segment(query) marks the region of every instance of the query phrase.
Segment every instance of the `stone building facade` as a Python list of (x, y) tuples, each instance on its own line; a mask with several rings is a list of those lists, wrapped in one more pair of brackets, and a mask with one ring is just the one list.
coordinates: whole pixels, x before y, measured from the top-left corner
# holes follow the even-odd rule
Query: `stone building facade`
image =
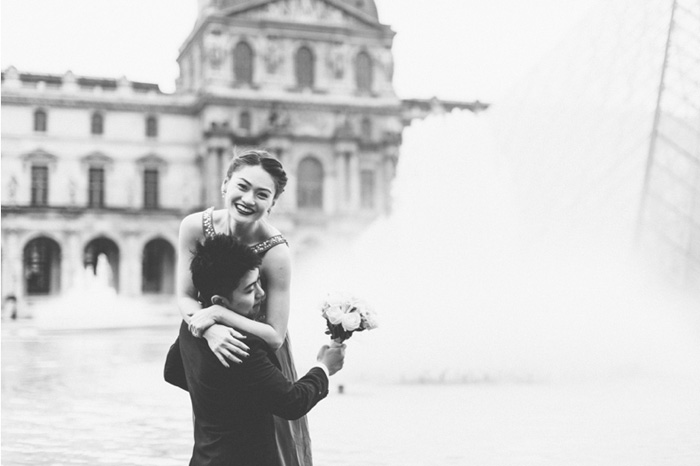
[[(281, 160), (291, 180), (273, 212), (273, 220), (299, 252), (333, 237), (350, 237), (390, 208), (390, 186), (395, 173), (403, 127), (413, 118), (426, 115), (437, 101), (400, 100), (392, 87), (393, 59), (391, 50), (394, 32), (379, 21), (374, 0), (199, 0), (199, 17), (179, 53), (180, 74), (174, 94), (161, 93), (157, 85), (116, 79), (22, 73), (11, 67), (2, 74), (2, 293), (31, 301), (80, 286), (85, 274), (94, 272), (100, 255), (106, 257), (111, 271), (110, 283), (121, 295), (173, 295), (175, 253), (179, 221), (187, 214), (220, 203), (220, 183), (234, 148), (253, 146), (266, 148)], [(444, 104), (476, 110), (486, 107), (477, 102)]]

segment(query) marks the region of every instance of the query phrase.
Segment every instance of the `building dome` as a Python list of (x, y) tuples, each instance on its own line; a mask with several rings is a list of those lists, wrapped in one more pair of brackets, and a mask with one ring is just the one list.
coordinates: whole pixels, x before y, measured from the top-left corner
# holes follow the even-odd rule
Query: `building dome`
[[(205, 11), (208, 12), (219, 10), (226, 8), (237, 7), (248, 3), (252, 0), (198, 0), (199, 10), (200, 14)], [(378, 14), (375, 2), (374, 0), (342, 0), (338, 2), (361, 12), (375, 20), (378, 21)]]
[(378, 14), (375, 2), (374, 0), (351, 0), (346, 2), (344, 2), (350, 5), (370, 16), (376, 20), (378, 20)]

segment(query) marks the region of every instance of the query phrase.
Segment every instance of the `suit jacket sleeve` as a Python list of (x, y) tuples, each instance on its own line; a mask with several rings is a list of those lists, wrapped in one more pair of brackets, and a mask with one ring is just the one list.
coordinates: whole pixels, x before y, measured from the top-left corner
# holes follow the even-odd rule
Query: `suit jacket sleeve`
[(166, 359), (164, 367), (164, 377), (165, 381), (186, 391), (188, 391), (188, 389), (182, 357), (179, 342), (179, 336), (170, 348), (166, 356)]
[(269, 347), (259, 338), (249, 335), (246, 342), (250, 348), (249, 357), (239, 366), (247, 386), (273, 414), (288, 420), (298, 419), (309, 412), (319, 401), (328, 395), (328, 378), (322, 369), (315, 367), (297, 381), (289, 381), (281, 371), (269, 358)]

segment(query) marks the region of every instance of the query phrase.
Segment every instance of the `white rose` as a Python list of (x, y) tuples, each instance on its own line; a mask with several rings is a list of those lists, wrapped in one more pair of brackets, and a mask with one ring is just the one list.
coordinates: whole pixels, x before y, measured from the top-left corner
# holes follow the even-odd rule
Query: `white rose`
[(360, 326), (362, 318), (360, 314), (356, 312), (347, 312), (342, 317), (342, 324), (343, 328), (347, 331), (351, 331), (355, 330)]
[(344, 312), (340, 306), (330, 306), (325, 312), (326, 317), (331, 324), (336, 325), (340, 323), (344, 316)]
[(378, 323), (375, 314), (371, 312), (367, 312), (364, 317), (366, 324), (366, 329), (369, 330), (374, 329), (378, 327)]

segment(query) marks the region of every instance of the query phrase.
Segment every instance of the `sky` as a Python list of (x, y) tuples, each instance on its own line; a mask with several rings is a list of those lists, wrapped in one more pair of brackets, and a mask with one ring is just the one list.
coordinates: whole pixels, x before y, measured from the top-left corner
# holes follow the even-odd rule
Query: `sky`
[[(551, 49), (599, 0), (376, 0), (381, 23), (390, 25), (397, 34), (394, 43), (395, 71), (394, 82), (398, 95), (403, 98), (427, 98), (435, 96), (443, 99), (497, 101)], [(178, 49), (193, 27), (197, 11), (197, 0), (3, 0), (1, 8), (1, 69), (14, 66), (21, 71), (62, 74), (69, 70), (79, 75), (115, 78), (124, 76), (132, 80), (158, 83), (165, 92), (172, 92), (178, 72), (176, 61)]]

